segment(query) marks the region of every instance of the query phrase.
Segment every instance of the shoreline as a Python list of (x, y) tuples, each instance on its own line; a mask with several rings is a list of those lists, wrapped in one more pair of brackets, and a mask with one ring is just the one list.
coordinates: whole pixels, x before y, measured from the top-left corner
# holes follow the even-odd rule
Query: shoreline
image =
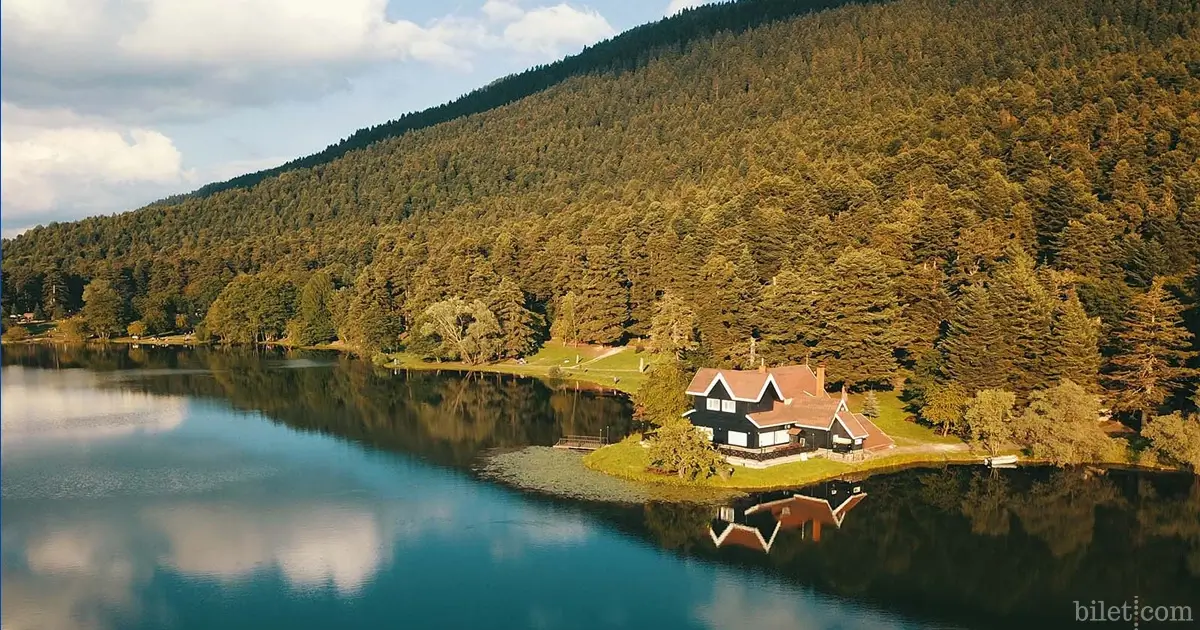
[[(737, 466), (727, 481), (715, 476), (695, 482), (683, 480), (676, 476), (648, 472), (644, 465), (645, 450), (638, 441), (626, 440), (591, 452), (583, 457), (583, 465), (590, 470), (628, 481), (663, 486), (682, 486), (716, 491), (763, 492), (796, 488), (854, 475), (870, 476), (918, 468), (983, 465), (988, 456), (968, 451), (949, 451), (884, 455), (861, 462), (848, 463), (818, 458), (760, 469)], [(1153, 463), (1139, 463), (1127, 461), (1078, 462), (1074, 466), (1170, 473), (1191, 473), (1186, 469)], [(1017, 467), (1059, 467), (1046, 460), (1022, 458)]]
[[(551, 386), (562, 384), (572, 384), (579, 390), (582, 383), (588, 390), (628, 396), (633, 394), (643, 378), (641, 374), (628, 376), (612, 382), (613, 371), (598, 370), (596, 374), (570, 366), (561, 369), (563, 374), (557, 377), (550, 374), (550, 369), (557, 366), (533, 364), (521, 364), (508, 360), (495, 363), (475, 365), (452, 361), (423, 361), (401, 353), (388, 353), (389, 362), (375, 365), (381, 368), (394, 370), (476, 372), (503, 374), (539, 379)], [(133, 339), (129, 337), (112, 338), (106, 341), (90, 339), (78, 344), (69, 344), (44, 335), (17, 341), (4, 340), (3, 345), (119, 345), (162, 347), (217, 347), (223, 345), (231, 346), (237, 344), (220, 344), (209, 341), (202, 342), (179, 335), (174, 335), (157, 338)], [(310, 346), (295, 346), (278, 343), (268, 343), (255, 346), (278, 348), (290, 350), (331, 351), (352, 355), (357, 353), (339, 343), (321, 344)], [(620, 353), (626, 352), (627, 347), (620, 347)], [(372, 362), (368, 358), (360, 357), (363, 361)]]

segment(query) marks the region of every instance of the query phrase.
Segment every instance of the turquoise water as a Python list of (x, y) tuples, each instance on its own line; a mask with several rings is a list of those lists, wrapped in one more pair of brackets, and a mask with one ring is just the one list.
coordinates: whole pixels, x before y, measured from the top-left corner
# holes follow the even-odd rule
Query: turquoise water
[[(1051, 628), (1069, 614), (1069, 590), (1049, 594), (1062, 610), (1007, 605), (988, 594), (1026, 577), (1047, 584), (1068, 583), (1100, 569), (1116, 576), (1095, 583), (1093, 592), (1154, 591), (1166, 600), (1200, 592), (1200, 534), (1187, 531), (1200, 495), (1185, 481), (1156, 482), (1167, 523), (1157, 535), (1141, 528), (1147, 564), (1108, 548), (1129, 543), (1131, 523), (1149, 519), (1115, 497), (1147, 480), (1113, 481), (1112, 500), (1096, 498), (1088, 532), (1056, 515), (1045, 538), (1030, 535), (1023, 520), (991, 533), (959, 513), (958, 498), (943, 516), (930, 483), (952, 478), (905, 475), (865, 483), (869, 497), (819, 543), (783, 536), (769, 554), (713, 546), (708, 531), (713, 507), (609, 505), (540, 497), (478, 478), (470, 465), (490, 448), (552, 443), (559, 433), (599, 433), (604, 426), (628, 427), (625, 400), (517, 379), (395, 374), (330, 355), (297, 356), (126, 350), (53, 354), (43, 348), (4, 355), (1, 513), (4, 629), (233, 628), (847, 628), (1007, 627), (1011, 619)], [(947, 554), (976, 548), (980, 558), (959, 557), (956, 563), (976, 566), (957, 579), (943, 575), (946, 558), (923, 557), (942, 545)], [(1027, 565), (991, 572), (975, 570), (1002, 555)], [(962, 477), (963, 492), (975, 492), (972, 478)], [(1065, 502), (1078, 509), (1078, 486)], [(1060, 549), (1046, 543), (1066, 537)]]

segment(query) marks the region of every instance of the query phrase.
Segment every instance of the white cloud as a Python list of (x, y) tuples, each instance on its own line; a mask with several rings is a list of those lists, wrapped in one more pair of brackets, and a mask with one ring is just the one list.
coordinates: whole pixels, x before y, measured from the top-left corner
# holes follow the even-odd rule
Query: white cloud
[[(0, 99), (2, 103), (2, 174), (3, 236), (11, 237), (33, 224), (132, 209), (162, 197), (256, 169), (258, 164), (229, 163), (193, 170), (163, 126), (208, 121), (237, 108), (267, 107), (287, 101), (310, 100), (350, 87), (353, 80), (387, 64), (408, 61), (466, 71), (478, 54), (518, 53), (543, 62), (614, 34), (613, 28), (598, 11), (564, 4), (527, 7), (518, 0), (477, 0), (476, 10), (442, 16), (422, 23), (390, 17), (386, 0), (7, 0), (0, 5)], [(275, 166), (286, 158), (260, 161)]]
[(524, 15), (524, 11), (513, 0), (487, 0), (481, 10), (489, 19), (499, 22), (503, 22), (514, 21)]
[(27, 223), (65, 206), (93, 212), (104, 211), (140, 189), (148, 195), (148, 201), (191, 180), (182, 166), (182, 156), (168, 137), (152, 129), (136, 126), (126, 126), (92, 117), (83, 117), (65, 109), (28, 110), (4, 102), (0, 107), (0, 203), (3, 207), (6, 227), (23, 222)]
[(663, 14), (668, 17), (672, 16), (686, 9), (694, 8), (711, 2), (713, 0), (671, 0)]
[(568, 47), (581, 47), (613, 35), (615, 31), (602, 15), (591, 9), (575, 9), (565, 3), (529, 11), (504, 28), (503, 39), (508, 45), (521, 52), (550, 54)]

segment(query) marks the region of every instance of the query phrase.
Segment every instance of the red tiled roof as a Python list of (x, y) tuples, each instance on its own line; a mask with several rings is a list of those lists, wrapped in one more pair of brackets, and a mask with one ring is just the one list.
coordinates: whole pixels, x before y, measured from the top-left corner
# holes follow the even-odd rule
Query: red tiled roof
[(867, 418), (860, 415), (857, 416), (868, 435), (864, 442), (863, 446), (864, 450), (880, 450), (890, 448), (895, 445), (894, 440), (886, 434)]
[(865, 417), (853, 413), (846, 410), (839, 410), (836, 415), (837, 419), (842, 423), (853, 438), (867, 438), (868, 434), (861, 421), (865, 420)]
[(816, 374), (806, 365), (796, 365), (772, 368), (768, 371), (774, 378), (784, 398), (798, 398), (806, 396), (828, 397), (827, 393), (818, 389)]
[(807, 365), (775, 367), (765, 371), (703, 368), (698, 371), (687, 388), (687, 393), (694, 395), (704, 395), (718, 376), (724, 381), (734, 397), (757, 401), (764, 390), (768, 377), (772, 379), (781, 397), (786, 398), (817, 397), (828, 397), (828, 393), (818, 390), (816, 375)]
[(701, 368), (688, 386), (687, 393), (693, 395), (705, 395), (718, 377), (723, 381), (733, 397), (745, 400), (758, 401), (771, 374), (757, 371), (731, 370), (718, 370), (710, 368)]
[(776, 426), (782, 424), (792, 423), (812, 428), (827, 429), (831, 426), (836, 412), (840, 404), (840, 399), (824, 397), (820, 398), (803, 397), (786, 402), (776, 402), (771, 410), (747, 414), (747, 418), (758, 427)]

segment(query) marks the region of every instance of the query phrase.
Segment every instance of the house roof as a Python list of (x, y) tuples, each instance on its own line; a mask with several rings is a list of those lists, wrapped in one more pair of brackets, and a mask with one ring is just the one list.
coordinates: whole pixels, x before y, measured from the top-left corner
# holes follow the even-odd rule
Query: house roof
[(710, 525), (710, 536), (717, 547), (729, 545), (739, 546), (768, 553), (780, 528), (780, 523), (776, 521), (768, 524), (764, 522), (762, 528), (744, 524), (721, 521), (714, 525)]
[(796, 529), (809, 522), (813, 522), (840, 527), (847, 513), (867, 497), (865, 493), (850, 495), (835, 507), (828, 500), (802, 495), (794, 495), (790, 497), (757, 505), (746, 510), (747, 516), (766, 510), (770, 511), (783, 528)]
[(768, 385), (773, 385), (779, 398), (824, 397), (829, 396), (818, 387), (816, 374), (806, 365), (775, 367), (765, 371), (755, 370), (739, 370), (704, 368), (698, 370), (688, 387), (687, 393), (691, 395), (707, 395), (716, 382), (722, 382), (735, 399), (754, 402), (760, 400)]
[(797, 424), (810, 428), (827, 430), (833, 423), (835, 414), (841, 406), (841, 400), (829, 397), (804, 397), (797, 399), (791, 399), (776, 403), (770, 410), (752, 413), (746, 416), (751, 422), (760, 428), (785, 424)]
[(808, 365), (795, 365), (772, 368), (768, 371), (775, 379), (784, 398), (799, 398), (803, 396), (828, 397), (828, 395), (818, 384), (816, 375)]
[(687, 395), (708, 395), (717, 382), (722, 383), (734, 399), (751, 402), (755, 402), (761, 399), (768, 387), (774, 387), (778, 397), (784, 397), (770, 372), (735, 370), (720, 370), (709, 368), (701, 368), (688, 386)]

